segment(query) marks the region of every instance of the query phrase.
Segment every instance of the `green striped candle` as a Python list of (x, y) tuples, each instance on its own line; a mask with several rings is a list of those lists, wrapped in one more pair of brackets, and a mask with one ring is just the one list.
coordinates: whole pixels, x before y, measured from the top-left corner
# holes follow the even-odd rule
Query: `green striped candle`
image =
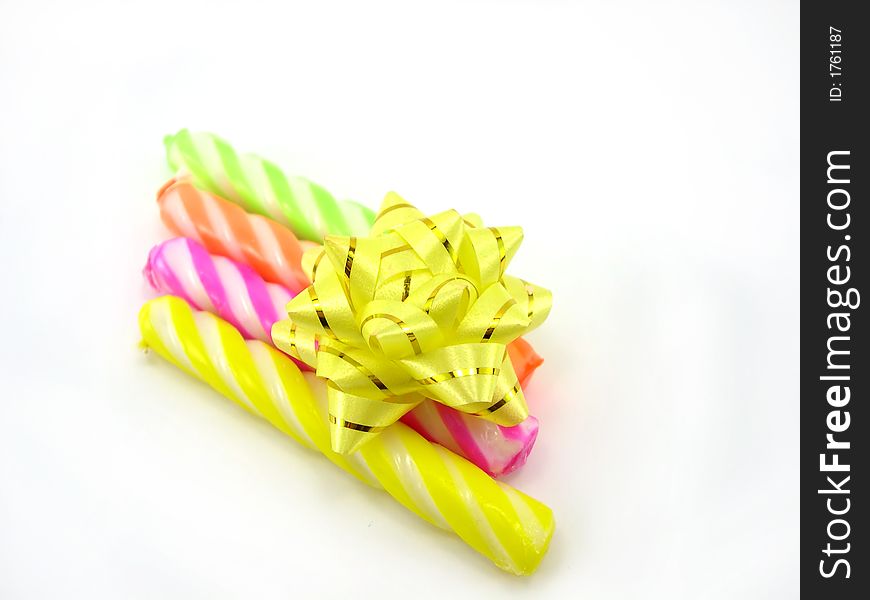
[(269, 217), (287, 226), (300, 238), (320, 242), (326, 234), (357, 236), (367, 234), (375, 218), (373, 211), (356, 202), (336, 200), (327, 190), (303, 177), (285, 175), (274, 163), (252, 154), (239, 154), (226, 141), (215, 135), (183, 129), (176, 134), (166, 136), (164, 140), (169, 164), (174, 170), (188, 173), (196, 186), (236, 203), (248, 211)]

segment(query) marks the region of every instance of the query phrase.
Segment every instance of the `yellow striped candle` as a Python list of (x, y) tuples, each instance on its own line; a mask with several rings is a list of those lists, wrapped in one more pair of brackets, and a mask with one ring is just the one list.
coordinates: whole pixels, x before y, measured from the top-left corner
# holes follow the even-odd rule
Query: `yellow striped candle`
[(354, 454), (341, 455), (332, 451), (326, 413), (326, 383), (312, 374), (303, 375), (287, 356), (258, 340), (246, 340), (229, 324), (210, 313), (193, 311), (182, 299), (166, 296), (147, 302), (140, 312), (139, 318), (144, 344), (172, 363), (200, 379), (250, 412), (265, 419), (301, 444), (322, 453), (335, 464), (370, 485), (383, 489), (397, 501), (422, 518), (439, 527), (454, 532), (470, 546), (490, 559), (500, 568), (518, 575), (527, 575), (535, 570), (546, 552), (554, 529), (552, 511), (543, 504), (506, 484), (495, 480), (468, 461), (439, 446), (428, 442), (409, 427), (397, 422)]

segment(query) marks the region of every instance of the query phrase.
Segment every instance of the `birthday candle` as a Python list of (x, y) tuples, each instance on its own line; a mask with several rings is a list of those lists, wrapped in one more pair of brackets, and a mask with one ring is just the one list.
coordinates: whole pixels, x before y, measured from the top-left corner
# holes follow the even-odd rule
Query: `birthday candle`
[(210, 311), (232, 324), (248, 339), (257, 339), (271, 343), (271, 329), (273, 324), (284, 317), (284, 308), (293, 295), (289, 290), (278, 284), (267, 283), (249, 267), (222, 256), (211, 255), (199, 244), (193, 240), (181, 237), (158, 244), (150, 252), (143, 273), (148, 281), (156, 291), (181, 297), (197, 309)]
[(456, 410), (439, 403), (427, 400), (402, 417), (401, 421), (415, 430), (428, 440), (439, 444), (466, 458), (493, 477), (509, 474), (524, 464), (535, 442), (538, 432), (538, 420), (531, 415), (518, 425), (507, 427)]
[(158, 202), (162, 219), (169, 229), (177, 234), (199, 242), (211, 253), (226, 256), (252, 267), (267, 281), (281, 284), (297, 294), (310, 283), (301, 266), (302, 247), (296, 236), (285, 227), (268, 218), (257, 215), (250, 215), (242, 208), (210, 193), (197, 189), (188, 179), (172, 179), (158, 193)]
[[(244, 337), (272, 343), (271, 326), (283, 317), (284, 307), (292, 296), (289, 290), (279, 285), (265, 282), (250, 268), (224, 257), (211, 255), (198, 243), (186, 238), (175, 238), (157, 245), (150, 252), (143, 272), (150, 285), (158, 292), (183, 298), (194, 308), (211, 312), (231, 323)], [(533, 416), (515, 427), (504, 427), (477, 417), (466, 415), (446, 406), (425, 402), (404, 416), (403, 421), (429, 440), (442, 445), (471, 461), (492, 476), (504, 475), (523, 465), (533, 446), (538, 430), (538, 421)], [(539, 363), (529, 357), (529, 352), (540, 360), (528, 344), (518, 340), (518, 349), (511, 351), (520, 381), (526, 380)], [(310, 370), (309, 366), (296, 360), (302, 370)]]
[(507, 349), (509, 354), (520, 384), (524, 389), (529, 382), (532, 375), (543, 362), (543, 358), (537, 354), (533, 347), (524, 338), (520, 337), (508, 344)]
[(305, 377), (287, 356), (259, 341), (245, 341), (231, 325), (206, 312), (194, 312), (182, 299), (168, 296), (147, 302), (140, 312), (139, 321), (145, 344), (167, 360), (210, 385), (254, 414), (260, 416), (303, 445), (318, 450), (338, 466), (375, 487), (381, 487), (395, 499), (417, 515), (435, 525), (454, 532), (474, 549), (488, 557), (500, 568), (518, 575), (529, 574), (535, 570), (546, 551), (554, 529), (553, 513), (543, 504), (505, 484), (494, 480), (466, 460), (439, 446), (428, 442), (408, 427), (397, 422), (354, 454), (340, 455), (332, 451), (325, 409), (325, 383), (313, 376)]
[(173, 169), (188, 173), (197, 186), (238, 204), (250, 212), (268, 216), (290, 228), (298, 237), (320, 242), (326, 234), (351, 235), (365, 235), (374, 221), (374, 212), (358, 203), (347, 201), (336, 201), (330, 193), (320, 186), (302, 177), (287, 176), (274, 164), (253, 154), (239, 154), (223, 139), (209, 133), (194, 133), (184, 129), (164, 139), (169, 164)]

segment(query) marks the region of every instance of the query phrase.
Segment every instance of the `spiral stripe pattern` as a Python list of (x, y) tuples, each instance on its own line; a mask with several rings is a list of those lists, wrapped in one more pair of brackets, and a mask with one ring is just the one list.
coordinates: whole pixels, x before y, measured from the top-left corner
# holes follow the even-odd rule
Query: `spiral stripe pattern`
[(238, 206), (207, 192), (197, 189), (188, 179), (172, 180), (164, 186), (157, 195), (162, 219), (169, 229), (178, 235), (192, 239), (203, 245), (210, 253), (223, 255), (252, 267), (267, 281), (282, 284), (295, 294), (308, 285), (309, 281), (301, 266), (302, 247), (298, 239), (288, 229), (269, 219), (258, 215), (250, 215)]
[(437, 445), (431, 444), (405, 425), (395, 424), (355, 454), (341, 455), (332, 451), (325, 407), (326, 398), (325, 383), (313, 376), (305, 377), (286, 356), (259, 341), (245, 341), (231, 325), (206, 312), (195, 312), (180, 298), (168, 296), (147, 302), (140, 312), (139, 321), (145, 344), (167, 360), (205, 382), (249, 411), (264, 418), (301, 444), (319, 451), (334, 463), (363, 481), (382, 488), (404, 506), (432, 524), (454, 532), (474, 549), (491, 559), (498, 567), (515, 574), (526, 575), (534, 571), (545, 553), (554, 529), (553, 513), (543, 504), (501, 482), (495, 481), (466, 460)]
[(156, 291), (181, 297), (197, 309), (209, 311), (229, 322), (248, 339), (257, 339), (271, 343), (271, 326), (281, 318), (285, 305), (294, 296), (285, 288), (277, 284), (267, 283), (249, 267), (224, 257), (211, 255), (198, 242), (185, 238), (175, 238), (155, 246), (150, 252), (144, 271), (145, 277)]
[(326, 234), (351, 235), (365, 235), (374, 221), (374, 214), (370, 209), (351, 201), (336, 201), (330, 193), (320, 186), (302, 177), (287, 176), (274, 164), (253, 154), (239, 154), (223, 139), (209, 133), (193, 133), (185, 129), (164, 139), (169, 164), (174, 170), (189, 173), (197, 186), (240, 205), (248, 211), (269, 217), (287, 226), (300, 238), (320, 242)]
[(426, 400), (399, 419), (430, 441), (437, 443), (464, 457), (492, 476), (497, 477), (509, 474), (524, 464), (535, 443), (539, 427), (537, 418), (531, 415), (519, 424), (511, 427), (502, 426), (474, 415), (469, 415), (439, 403)]

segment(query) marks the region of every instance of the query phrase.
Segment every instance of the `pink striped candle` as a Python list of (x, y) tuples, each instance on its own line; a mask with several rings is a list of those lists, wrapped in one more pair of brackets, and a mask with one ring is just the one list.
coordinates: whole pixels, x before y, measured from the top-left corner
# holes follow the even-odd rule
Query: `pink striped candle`
[(174, 238), (156, 246), (151, 250), (143, 274), (156, 291), (181, 297), (197, 309), (212, 312), (232, 324), (247, 338), (261, 340), (271, 344), (271, 326), (284, 317), (285, 306), (293, 296), (288, 289), (280, 285), (266, 282), (251, 268), (222, 256), (210, 255), (199, 243), (187, 238)]
[(504, 427), (471, 415), (463, 413), (439, 403), (427, 400), (401, 418), (402, 422), (410, 426), (428, 440), (439, 444), (468, 459), (490, 475), (496, 477), (508, 474), (524, 464), (535, 442), (538, 432), (538, 420), (531, 415), (518, 425), (511, 427)]

